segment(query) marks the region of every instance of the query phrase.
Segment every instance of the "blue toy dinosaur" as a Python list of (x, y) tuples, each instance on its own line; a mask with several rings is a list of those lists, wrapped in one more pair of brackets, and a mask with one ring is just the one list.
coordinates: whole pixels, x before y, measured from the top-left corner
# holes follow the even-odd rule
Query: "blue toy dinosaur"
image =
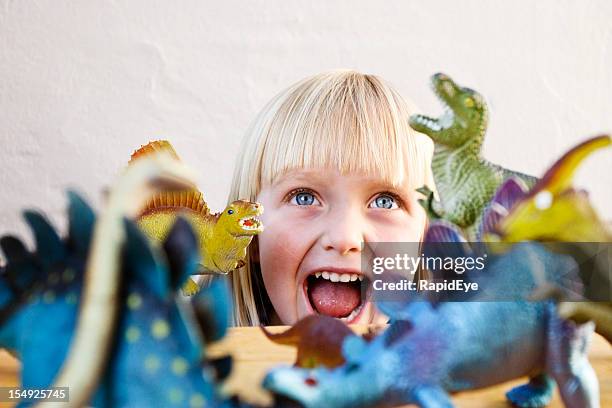
[[(514, 389), (506, 395), (518, 407), (544, 407), (552, 396), (553, 381), (558, 384), (561, 396), (566, 406), (576, 408), (599, 407), (598, 381), (587, 357), (586, 350), (593, 327), (592, 323), (581, 325), (559, 318), (553, 301), (532, 302), (523, 300), (538, 284), (534, 276), (543, 276), (552, 283), (566, 287), (579, 281), (575, 275), (575, 262), (567, 256), (553, 254), (537, 243), (516, 244), (507, 254), (489, 256), (485, 269), (472, 279), (480, 284), (479, 295), (450, 295), (442, 302), (421, 297), (405, 302), (379, 302), (379, 306), (394, 321), (386, 331), (368, 343), (356, 336), (347, 336), (342, 349), (346, 363), (334, 369), (320, 368), (309, 370), (292, 367), (280, 367), (272, 370), (264, 379), (264, 387), (308, 407), (351, 407), (392, 406), (413, 403), (421, 407), (452, 407), (449, 393), (485, 387), (525, 376), (531, 377), (529, 383)], [(446, 222), (436, 222), (428, 229), (424, 252), (430, 256), (443, 248), (431, 244), (435, 242), (455, 242), (453, 256), (471, 255), (463, 251), (465, 243), (457, 228)], [(451, 275), (445, 276), (434, 272), (434, 280), (451, 279)], [(539, 268), (538, 274), (533, 273), (533, 268)]]
[[(32, 254), (16, 237), (4, 236), (0, 243), (8, 263), (0, 272), (0, 346), (13, 352), (22, 362), (21, 385), (25, 388), (69, 387), (69, 406), (123, 407), (218, 406), (228, 404), (218, 394), (214, 383), (229, 372), (229, 359), (206, 361), (204, 357), (205, 343), (223, 337), (229, 318), (229, 297), (223, 281), (218, 281), (194, 297), (190, 305), (175, 293), (195, 269), (199, 260), (197, 241), (187, 221), (179, 218), (161, 249), (153, 249), (135, 224), (125, 218), (133, 214), (155, 188), (192, 188), (187, 175), (179, 164), (157, 157), (142, 161), (126, 172), (109, 196), (107, 209), (97, 221), (92, 210), (76, 193), (69, 193), (69, 231), (66, 239), (61, 239), (50, 224), (38, 212), (25, 212), (25, 218), (34, 234), (37, 249)], [(22, 401), (21, 405), (28, 405), (33, 401)]]

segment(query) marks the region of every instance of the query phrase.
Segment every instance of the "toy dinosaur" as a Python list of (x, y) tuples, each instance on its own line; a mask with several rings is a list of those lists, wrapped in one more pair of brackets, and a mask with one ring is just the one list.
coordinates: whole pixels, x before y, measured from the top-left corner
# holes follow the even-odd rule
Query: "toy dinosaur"
[(539, 182), (529, 191), (517, 196), (509, 214), (502, 214), (493, 229), (505, 242), (518, 242), (524, 240), (546, 240), (576, 242), (612, 242), (612, 232), (592, 206), (585, 192), (576, 190), (572, 186), (574, 173), (583, 160), (595, 151), (612, 145), (612, 137), (605, 135), (590, 139), (574, 147), (564, 155), (547, 171)]
[[(518, 185), (506, 186), (502, 190), (506, 192), (504, 200), (492, 200), (497, 203), (485, 212), (483, 237), (488, 241), (517, 242), (527, 240), (570, 242), (574, 257), (590, 258), (594, 261), (581, 268), (581, 276), (586, 288), (585, 298), (596, 302), (563, 302), (564, 295), (548, 285), (533, 295), (537, 297), (551, 296), (560, 301), (559, 314), (580, 323), (591, 320), (596, 322), (596, 331), (612, 343), (612, 278), (611, 274), (612, 254), (607, 246), (612, 242), (612, 231), (600, 217), (592, 206), (585, 192), (576, 190), (572, 186), (573, 174), (586, 157), (598, 150), (612, 145), (610, 136), (605, 135), (590, 139), (573, 148), (560, 158), (545, 174), (530, 192), (520, 189)], [(601, 254), (597, 253), (598, 243), (605, 243)]]
[(432, 219), (443, 218), (462, 228), (470, 240), (474, 240), (474, 226), (479, 224), (479, 217), (497, 189), (503, 181), (512, 176), (518, 177), (530, 188), (537, 180), (533, 177), (512, 171), (491, 163), (482, 157), (482, 147), (488, 123), (488, 112), (486, 103), (483, 97), (472, 89), (459, 87), (453, 80), (444, 74), (439, 73), (432, 76), (432, 88), (445, 108), (445, 113), (437, 119), (421, 115), (410, 116), (409, 124), (415, 130), (429, 136), (434, 141), (434, 153), (432, 161), (432, 168), (436, 186), (440, 201), (435, 201), (433, 193), (426, 186), (418, 190), (428, 198), (422, 202)]
[(69, 193), (69, 236), (62, 240), (41, 214), (27, 211), (25, 217), (34, 235), (37, 250), (31, 254), (17, 238), (5, 236), (0, 241), (8, 265), (0, 272), (0, 346), (13, 351), (21, 360), (21, 387), (29, 388), (69, 387), (69, 406), (121, 407), (142, 406), (217, 406), (225, 403), (216, 390), (214, 371), (217, 362), (225, 373), (228, 361), (205, 362), (203, 353), (205, 341), (223, 336), (230, 315), (227, 290), (221, 281), (213, 281), (212, 286), (192, 297), (192, 307), (175, 292), (197, 267), (198, 253), (196, 239), (187, 221), (179, 217), (160, 248), (151, 248), (149, 241), (128, 217), (135, 216), (144, 202), (160, 187), (182, 189), (193, 188), (192, 177), (179, 162), (162, 155), (141, 160), (129, 167), (111, 191), (105, 211), (96, 221), (93, 212), (76, 193)]
[[(388, 329), (369, 343), (356, 336), (347, 336), (342, 348), (346, 364), (333, 369), (319, 368), (308, 370), (295, 367), (279, 367), (268, 373), (264, 380), (264, 387), (308, 407), (351, 407), (390, 406), (413, 403), (421, 407), (452, 407), (448, 393), (485, 387), (524, 376), (531, 376), (530, 383), (508, 392), (507, 397), (519, 407), (543, 407), (551, 398), (551, 377), (558, 385), (561, 396), (566, 406), (575, 408), (599, 407), (598, 380), (587, 359), (586, 350), (593, 324), (580, 325), (558, 318), (553, 301), (532, 302), (521, 299), (536, 286), (532, 269), (537, 267), (551, 281), (561, 285), (568, 279), (572, 283), (575, 264), (571, 258), (552, 254), (538, 243), (515, 244), (508, 253), (488, 259), (485, 270), (480, 273), (483, 293), (505, 294), (506, 301), (481, 301), (478, 294), (470, 299), (457, 295), (437, 304), (430, 303), (424, 298), (406, 303), (398, 302), (379, 302), (378, 306), (394, 320)], [(424, 250), (428, 251), (433, 241), (464, 242), (458, 230), (448, 223), (436, 222), (427, 231)]]
[(271, 333), (262, 326), (261, 328), (265, 335), (272, 341), (278, 344), (293, 346), (297, 348), (297, 359), (295, 365), (299, 367), (308, 368), (314, 368), (318, 366), (325, 366), (330, 368), (338, 366), (345, 362), (341, 352), (342, 341), (349, 335), (353, 335), (353, 331), (345, 324), (341, 321), (335, 318), (323, 315), (314, 314), (306, 317), (300, 320), (288, 330), (284, 332), (275, 334)]
[[(184, 191), (163, 191), (154, 196), (147, 204), (139, 218), (138, 223), (143, 231), (157, 242), (163, 242), (179, 214), (188, 220), (195, 232), (199, 242), (200, 254), (203, 269), (195, 273), (216, 273), (225, 274), (243, 266), (247, 248), (254, 236), (264, 230), (258, 217), (264, 212), (261, 204), (244, 200), (237, 200), (228, 205), (222, 213), (211, 213), (201, 193), (196, 188)], [(132, 154), (130, 164), (138, 159), (159, 151), (165, 151), (178, 160), (178, 155), (167, 140), (152, 141)], [(190, 278), (183, 289), (185, 294), (190, 295), (198, 291), (198, 285)]]

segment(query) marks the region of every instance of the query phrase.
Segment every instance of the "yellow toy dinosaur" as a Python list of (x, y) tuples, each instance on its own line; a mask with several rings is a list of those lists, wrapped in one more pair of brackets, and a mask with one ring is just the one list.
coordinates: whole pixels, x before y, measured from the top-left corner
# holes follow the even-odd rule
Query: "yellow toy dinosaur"
[(612, 242), (612, 233), (591, 205), (587, 194), (572, 187), (574, 173), (583, 160), (595, 151), (611, 145), (612, 140), (609, 136), (605, 135), (590, 139), (580, 144), (569, 151), (554, 164), (524, 198), (515, 203), (509, 214), (496, 225), (496, 232), (507, 242), (517, 242), (525, 240), (543, 240), (573, 242)]
[[(496, 235), (490, 235), (484, 238), (489, 241), (516, 242), (527, 240), (570, 242), (587, 247), (591, 243), (612, 243), (612, 231), (607, 223), (600, 218), (588, 199), (586, 192), (577, 190), (572, 187), (574, 173), (583, 160), (595, 151), (612, 145), (612, 138), (606, 134), (588, 140), (571, 149), (553, 165), (531, 191), (513, 205), (508, 214), (499, 221), (494, 228)], [(561, 301), (558, 310), (560, 315), (580, 323), (590, 320), (595, 321), (597, 331), (612, 343), (612, 304), (609, 291), (611, 286), (610, 254), (596, 270), (598, 283), (589, 283), (604, 294), (598, 297), (607, 301), (589, 302), (573, 302)], [(552, 287), (543, 287), (533, 298), (557, 297), (562, 301), (562, 296)]]
[[(247, 248), (254, 236), (263, 230), (263, 226), (258, 218), (263, 212), (263, 206), (258, 203), (245, 200), (238, 200), (231, 203), (220, 213), (211, 213), (200, 191), (196, 190), (170, 191), (159, 193), (150, 200), (145, 209), (139, 216), (138, 223), (141, 228), (150, 238), (161, 243), (165, 239), (176, 219), (180, 215), (189, 221), (199, 241), (202, 266), (201, 274), (216, 273), (225, 274), (243, 266)], [(157, 140), (143, 146), (132, 154), (129, 164), (145, 156), (161, 151), (167, 152), (179, 161), (177, 153), (167, 140)], [(198, 285), (190, 278), (182, 290), (187, 296), (198, 292)]]

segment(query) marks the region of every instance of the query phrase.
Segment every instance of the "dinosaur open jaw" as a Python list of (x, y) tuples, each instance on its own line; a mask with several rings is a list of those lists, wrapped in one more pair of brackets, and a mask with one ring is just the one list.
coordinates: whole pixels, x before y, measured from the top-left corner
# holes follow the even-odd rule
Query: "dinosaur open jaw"
[(433, 118), (423, 115), (413, 115), (411, 118), (411, 125), (416, 125), (427, 128), (433, 131), (441, 131), (442, 127), (439, 123), (438, 119)]
[(259, 232), (263, 231), (263, 226), (261, 222), (258, 217), (252, 216), (254, 217), (245, 217), (240, 219), (239, 222), (240, 227), (244, 230), (249, 231), (259, 231)]
[(314, 312), (320, 314), (337, 318), (350, 324), (359, 317), (364, 308), (367, 289), (368, 287), (368, 279), (363, 275), (355, 273), (338, 273), (327, 271), (319, 271), (308, 276), (304, 283), (304, 290), (308, 301)]

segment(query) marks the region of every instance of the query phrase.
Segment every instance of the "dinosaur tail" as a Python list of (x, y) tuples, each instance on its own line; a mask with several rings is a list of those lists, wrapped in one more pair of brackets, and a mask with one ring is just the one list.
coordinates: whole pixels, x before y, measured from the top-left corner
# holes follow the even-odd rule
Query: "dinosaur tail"
[(267, 338), (273, 342), (277, 344), (294, 346), (298, 344), (299, 339), (299, 335), (293, 327), (281, 333), (271, 333), (262, 325), (260, 328)]

